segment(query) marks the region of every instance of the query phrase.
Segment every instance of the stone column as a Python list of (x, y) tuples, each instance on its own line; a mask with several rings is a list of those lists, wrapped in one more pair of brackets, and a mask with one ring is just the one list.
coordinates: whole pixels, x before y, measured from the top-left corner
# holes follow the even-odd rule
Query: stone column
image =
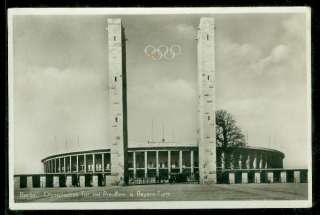
[(301, 179), (300, 181), (300, 171), (294, 171), (294, 183), (300, 183)]
[(53, 187), (60, 187), (59, 180), (59, 176), (53, 176)]
[(253, 168), (256, 169), (258, 168), (256, 166), (257, 162), (257, 158), (255, 153), (253, 156), (254, 160), (253, 158)]
[(210, 17), (201, 17), (197, 36), (198, 78), (198, 120), (198, 127), (199, 159), (199, 173), (200, 183), (207, 184), (216, 183), (216, 153), (215, 110), (216, 101), (215, 90), (215, 39), (215, 25), (214, 18)]
[(45, 188), (46, 186), (46, 176), (42, 175), (41, 177), (40, 175), (40, 186), (41, 188)]
[(244, 184), (248, 183), (248, 172), (242, 172), (242, 184)]
[(95, 160), (95, 154), (92, 154), (93, 164), (93, 170), (92, 170), (94, 173), (96, 168), (94, 167), (96, 167)]
[(280, 179), (281, 183), (286, 183), (287, 181), (287, 176), (286, 171), (281, 171), (280, 175)]
[(32, 176), (27, 176), (27, 188), (32, 188), (33, 186), (33, 181)]
[(146, 179), (148, 175), (147, 157), (147, 151), (144, 152), (144, 156), (145, 160), (144, 158), (145, 170), (144, 168), (145, 172), (144, 170), (145, 176)]
[(224, 169), (225, 169), (225, 154), (223, 151), (221, 154), (221, 168)]
[(136, 177), (136, 153), (134, 150), (133, 155), (133, 173), (135, 179)]
[(76, 155), (76, 172), (79, 173), (79, 155)]
[(260, 172), (255, 172), (254, 176), (255, 182), (255, 183), (259, 183), (257, 184), (261, 183), (261, 176)]
[(159, 151), (156, 151), (156, 176), (159, 177)]
[(274, 173), (272, 172), (268, 172), (267, 175), (268, 183), (273, 183), (274, 179)]
[(169, 149), (168, 152), (168, 170), (169, 176), (170, 178), (171, 168), (171, 153)]
[(102, 165), (102, 172), (105, 172), (105, 165), (104, 167), (105, 159), (105, 153), (102, 153), (102, 162), (101, 160), (102, 164), (101, 167)]
[(179, 154), (179, 172), (182, 173), (182, 152), (180, 149)]
[(86, 154), (84, 154), (84, 171), (86, 174), (87, 170), (87, 165), (86, 158)]
[(66, 178), (66, 187), (72, 187), (72, 176), (70, 175), (69, 174)]
[(57, 160), (58, 160), (58, 171), (60, 174), (61, 170), (60, 158), (60, 156)]
[(80, 187), (85, 187), (85, 176), (84, 175), (80, 175), (79, 179)]
[(191, 175), (195, 174), (194, 173), (194, 152), (195, 151), (191, 150)]
[(247, 153), (246, 158), (246, 169), (250, 169), (250, 155), (251, 154)]
[(235, 173), (233, 172), (229, 172), (229, 184), (235, 184)]
[(62, 158), (64, 159), (64, 171), (62, 172), (66, 173), (67, 172), (66, 169), (66, 157)]
[(259, 168), (262, 169), (263, 169), (263, 156), (261, 152), (260, 157)]
[(239, 157), (238, 163), (239, 169), (242, 169), (242, 154), (240, 154)]
[(92, 178), (92, 186), (94, 187), (98, 187), (98, 176), (97, 175), (93, 175)]
[(14, 188), (16, 189), (20, 189), (20, 176), (14, 176)]
[(69, 157), (69, 172), (72, 172), (72, 163), (71, 154)]

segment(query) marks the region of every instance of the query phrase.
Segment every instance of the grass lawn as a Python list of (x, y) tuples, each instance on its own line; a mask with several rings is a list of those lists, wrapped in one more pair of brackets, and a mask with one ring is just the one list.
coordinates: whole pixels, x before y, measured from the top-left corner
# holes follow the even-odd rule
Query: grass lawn
[(77, 202), (81, 201), (88, 202), (115, 201), (194, 201), (217, 200), (307, 200), (308, 196), (308, 184), (304, 183), (298, 184), (289, 183), (285, 184), (278, 183), (276, 184), (235, 184), (231, 185), (227, 184), (203, 185), (195, 184), (170, 184), (148, 185), (140, 185), (121, 187), (98, 187), (80, 188), (76, 187), (68, 188), (43, 188), (21, 189), (15, 190), (15, 202)]

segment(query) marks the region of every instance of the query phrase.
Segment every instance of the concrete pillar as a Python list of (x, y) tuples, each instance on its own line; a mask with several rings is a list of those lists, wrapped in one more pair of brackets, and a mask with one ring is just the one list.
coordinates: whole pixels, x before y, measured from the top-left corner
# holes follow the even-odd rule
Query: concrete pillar
[(64, 164), (63, 168), (64, 168), (63, 172), (66, 173), (67, 172), (66, 169), (66, 157), (64, 157), (63, 160), (64, 160)]
[(59, 180), (59, 176), (53, 176), (53, 187), (60, 187)]
[[(70, 154), (69, 159), (69, 172), (72, 172), (72, 158)], [(76, 166), (77, 169), (77, 173), (78, 171), (78, 155), (77, 158), (77, 168)]]
[(76, 172), (79, 173), (79, 155), (77, 155), (76, 158)]
[(286, 183), (287, 181), (287, 176), (286, 171), (282, 171), (280, 174), (280, 179), (281, 183)]
[(134, 150), (133, 155), (133, 173), (135, 179), (136, 177), (136, 153)]
[(16, 189), (20, 189), (20, 176), (14, 176), (14, 188)]
[(263, 167), (263, 156), (261, 152), (260, 157), (259, 168), (262, 169)]
[(242, 154), (240, 154), (238, 158), (239, 158), (238, 163), (239, 170), (240, 169), (242, 169)]
[(249, 152), (246, 157), (247, 158), (246, 161), (246, 169), (250, 169), (250, 157)]
[(274, 181), (274, 173), (273, 172), (269, 172), (268, 171), (267, 176), (268, 183), (273, 183)]
[(61, 170), (60, 158), (60, 156), (57, 160), (58, 160), (58, 171), (60, 174)]
[(180, 150), (179, 153), (179, 171), (181, 174), (183, 170), (182, 169), (182, 150)]
[(105, 175), (105, 184), (106, 186), (110, 186), (112, 184), (111, 181), (111, 176), (107, 175)]
[(216, 183), (216, 137), (215, 108), (216, 104), (215, 89), (215, 39), (214, 41), (215, 33), (214, 34), (215, 24), (213, 17), (201, 17), (198, 32), (197, 45), (198, 67), (198, 90), (199, 94), (198, 107), (199, 130), (198, 134), (199, 146), (199, 173), (200, 183), (210, 184), (212, 183)]
[(169, 149), (168, 154), (168, 170), (169, 176), (170, 178), (171, 168), (171, 153)]
[(159, 151), (156, 151), (156, 175), (158, 178), (159, 174)]
[(147, 178), (148, 173), (147, 158), (147, 151), (145, 151), (144, 154), (144, 162), (145, 166), (144, 164), (144, 169), (145, 177)]
[(87, 165), (86, 158), (86, 154), (84, 154), (84, 171), (86, 174), (87, 170)]
[(233, 172), (229, 172), (229, 184), (235, 184), (235, 173)]
[(92, 186), (94, 187), (98, 187), (98, 176), (97, 175), (93, 175), (92, 178)]
[(85, 187), (85, 176), (84, 175), (80, 175), (79, 178), (80, 187)]
[(195, 174), (194, 173), (194, 152), (195, 151), (191, 150), (191, 175)]
[(125, 56), (125, 45), (126, 41), (125, 37), (125, 33), (122, 28), (121, 19), (117, 18), (109, 18), (107, 27), (108, 35), (107, 37), (108, 41), (108, 59), (109, 91), (110, 119), (112, 119), (110, 125), (110, 140), (111, 146), (110, 150), (111, 156), (111, 166), (112, 184), (122, 184), (127, 182), (127, 167), (126, 156), (128, 144), (127, 135), (127, 108), (126, 104), (127, 90), (125, 89), (126, 83), (126, 68), (123, 63), (125, 63), (125, 59), (121, 59)]
[(92, 162), (93, 166), (93, 170), (91, 171), (95, 172), (96, 167), (95, 169), (96, 165), (95, 160), (95, 154), (92, 154), (93, 164)]
[(248, 182), (248, 173), (246, 172), (242, 172), (242, 184), (247, 184)]
[(66, 178), (66, 187), (72, 187), (72, 176), (71, 175), (67, 175)]
[(259, 183), (257, 184), (261, 183), (261, 176), (260, 172), (255, 172), (254, 177), (255, 183)]
[(105, 154), (103, 152), (102, 154), (102, 172), (105, 172), (105, 165), (104, 167), (105, 160), (104, 162), (105, 158)]
[(221, 154), (221, 168), (224, 169), (225, 169), (225, 155), (223, 151)]
[(27, 188), (32, 188), (33, 186), (33, 181), (32, 176), (27, 176)]
[(257, 161), (257, 158), (255, 153), (253, 156), (253, 169), (257, 169), (256, 165)]
[(45, 188), (46, 186), (46, 176), (40, 176), (40, 186), (41, 188)]
[(300, 181), (300, 171), (294, 171), (294, 183), (300, 183), (301, 179)]

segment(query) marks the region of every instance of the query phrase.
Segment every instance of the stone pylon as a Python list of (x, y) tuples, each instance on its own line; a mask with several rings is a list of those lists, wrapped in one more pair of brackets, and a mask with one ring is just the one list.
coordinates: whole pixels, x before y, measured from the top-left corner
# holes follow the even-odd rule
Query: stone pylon
[(198, 105), (199, 123), (198, 134), (199, 156), (199, 169), (200, 183), (216, 183), (216, 148), (215, 115), (215, 27), (214, 18), (202, 17), (200, 20), (199, 28), (197, 37), (198, 45), (198, 76), (199, 96)]
[(122, 185), (126, 184), (128, 179), (127, 174), (127, 163), (126, 159), (128, 143), (127, 136), (127, 111), (126, 78), (126, 49), (124, 29), (122, 26), (121, 19), (117, 18), (113, 19), (108, 19), (108, 24), (107, 28), (108, 34), (108, 60), (109, 82), (109, 93), (110, 121), (111, 128), (110, 132), (111, 154), (111, 185)]

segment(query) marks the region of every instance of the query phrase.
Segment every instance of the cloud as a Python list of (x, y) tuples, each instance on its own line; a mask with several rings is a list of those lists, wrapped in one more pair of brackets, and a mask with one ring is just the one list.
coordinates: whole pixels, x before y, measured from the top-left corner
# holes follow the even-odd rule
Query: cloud
[(257, 73), (261, 73), (266, 71), (265, 70), (272, 66), (274, 66), (278, 64), (285, 63), (289, 56), (290, 52), (289, 48), (285, 45), (281, 44), (276, 46), (271, 50), (271, 51), (269, 55), (250, 65), (251, 69), (252, 70)]
[(176, 25), (176, 28), (179, 33), (186, 35), (195, 35), (196, 31), (195, 27), (191, 25), (185, 24), (180, 24)]

